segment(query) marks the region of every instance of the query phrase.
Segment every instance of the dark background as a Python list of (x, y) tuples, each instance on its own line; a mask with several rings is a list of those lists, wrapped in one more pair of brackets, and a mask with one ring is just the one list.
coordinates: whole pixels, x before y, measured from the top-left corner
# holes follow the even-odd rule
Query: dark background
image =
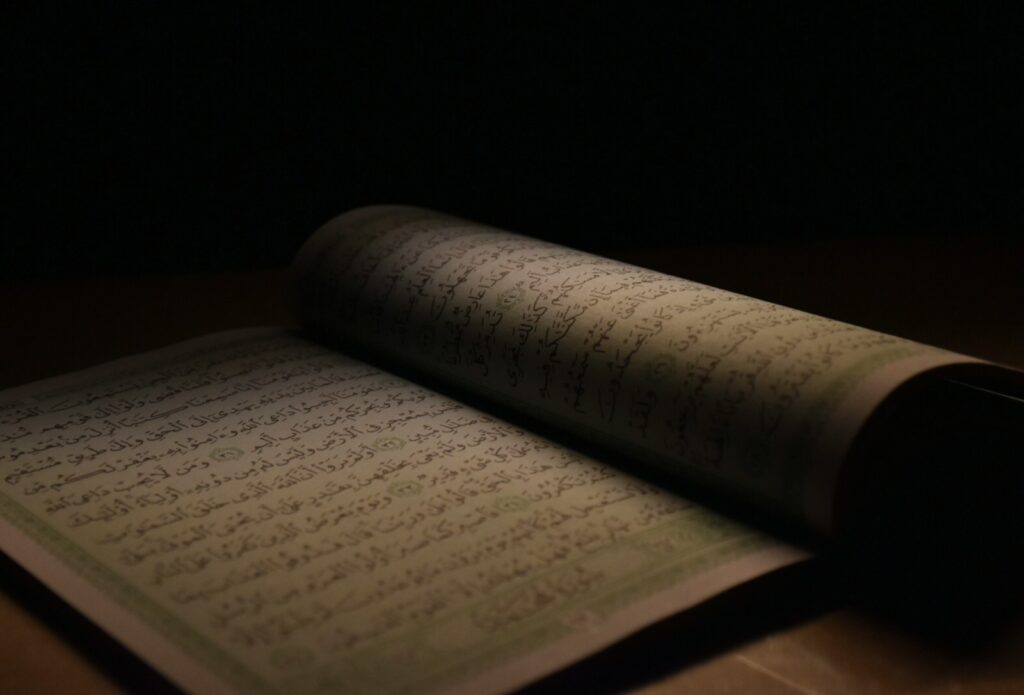
[(182, 7), (175, 3), (70, 4), (55, 9), (32, 3), (6, 8), (0, 38), (3, 71), (2, 152), (4, 183), (0, 272), (7, 279), (283, 266), (310, 231), (338, 212), (366, 203), (397, 202), (424, 205), (593, 250), (726, 241), (769, 241), (866, 235), (1002, 235), (1018, 227), (1022, 185), (1008, 134), (1020, 127), (1020, 111), (1010, 107), (1022, 81), (1012, 50), (1022, 26), (988, 6), (904, 5), (848, 10), (756, 2), (683, 4), (679, 7), (454, 2), (443, 4), (338, 3), (334, 9)]

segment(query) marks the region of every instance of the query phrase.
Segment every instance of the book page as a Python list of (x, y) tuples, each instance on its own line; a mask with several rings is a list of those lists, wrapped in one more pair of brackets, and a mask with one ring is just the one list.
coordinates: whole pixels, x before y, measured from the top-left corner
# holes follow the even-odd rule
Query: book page
[(803, 553), (622, 472), (448, 398), (279, 329), (255, 329), (217, 335), (0, 394), (0, 540), (1, 548), (101, 626), (189, 691), (256, 693), (502, 691), (521, 685), (725, 589), (804, 557)]
[(305, 323), (320, 333), (415, 367), (687, 480), (710, 486), (828, 535), (832, 527), (836, 477), (852, 440), (876, 406), (900, 385), (930, 369), (978, 363), (973, 358), (414, 207), (382, 206), (352, 211), (327, 224), (302, 249), (294, 267), (295, 303)]

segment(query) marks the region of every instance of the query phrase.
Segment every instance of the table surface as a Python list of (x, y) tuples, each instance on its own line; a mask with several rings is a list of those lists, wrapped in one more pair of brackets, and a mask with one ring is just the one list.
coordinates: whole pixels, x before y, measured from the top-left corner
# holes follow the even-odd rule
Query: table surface
[[(754, 598), (721, 603), (729, 608), (687, 631), (672, 633), (672, 621), (625, 645), (544, 682), (537, 689), (557, 690), (587, 683), (609, 689), (637, 687), (649, 693), (1024, 693), (1024, 620), (1014, 617), (997, 637), (968, 647), (935, 640), (919, 628), (856, 605), (844, 591), (799, 580), (769, 600)], [(1002, 239), (933, 239), (908, 237), (771, 244), (732, 244), (618, 252), (622, 259), (731, 290), (1015, 366), (1024, 368), (1024, 243)], [(35, 380), (217, 330), (254, 325), (291, 323), (281, 295), (282, 271), (239, 271), (191, 276), (153, 276), (0, 284), (5, 310), (0, 315), (0, 389)], [(174, 688), (85, 620), (11, 562), (0, 564), (0, 693), (175, 692)]]

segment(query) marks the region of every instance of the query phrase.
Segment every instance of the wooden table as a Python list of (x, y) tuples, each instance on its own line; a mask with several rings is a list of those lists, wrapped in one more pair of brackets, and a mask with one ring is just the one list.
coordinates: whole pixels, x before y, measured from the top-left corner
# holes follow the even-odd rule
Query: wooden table
[[(1014, 616), (998, 638), (969, 649), (936, 643), (918, 629), (857, 606), (840, 583), (798, 579), (789, 580), (791, 589), (724, 601), (685, 619), (691, 625), (683, 632), (671, 621), (538, 685), (535, 690), (642, 688), (652, 693), (1024, 693), (1024, 620)], [(754, 296), (1024, 368), (1024, 243), (992, 239), (933, 239), (909, 238), (768, 244), (734, 244), (619, 252), (622, 259)], [(281, 296), (282, 271), (242, 271), (196, 276), (125, 277), (0, 285), (5, 311), (0, 314), (0, 388), (31, 381), (216, 330), (291, 321)], [(58, 693), (175, 692), (173, 687), (10, 562), (3, 562), (0, 589), (0, 693)]]

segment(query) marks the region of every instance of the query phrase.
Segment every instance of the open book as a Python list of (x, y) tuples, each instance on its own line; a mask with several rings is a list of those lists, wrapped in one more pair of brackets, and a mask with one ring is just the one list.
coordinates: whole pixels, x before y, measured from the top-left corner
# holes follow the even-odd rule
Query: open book
[(293, 299), (302, 332), (263, 327), (214, 335), (0, 393), (0, 545), (7, 554), (176, 683), (193, 692), (507, 692), (739, 584), (810, 557), (810, 552), (757, 527), (789, 529), (823, 547), (853, 532), (889, 533), (892, 509), (909, 507), (908, 484), (919, 494), (937, 450), (921, 441), (953, 423), (972, 438), (941, 440), (956, 456), (1004, 433), (1000, 414), (1019, 405), (1020, 373), (975, 359), (421, 209), (373, 206), (337, 217), (309, 239), (293, 265)]

